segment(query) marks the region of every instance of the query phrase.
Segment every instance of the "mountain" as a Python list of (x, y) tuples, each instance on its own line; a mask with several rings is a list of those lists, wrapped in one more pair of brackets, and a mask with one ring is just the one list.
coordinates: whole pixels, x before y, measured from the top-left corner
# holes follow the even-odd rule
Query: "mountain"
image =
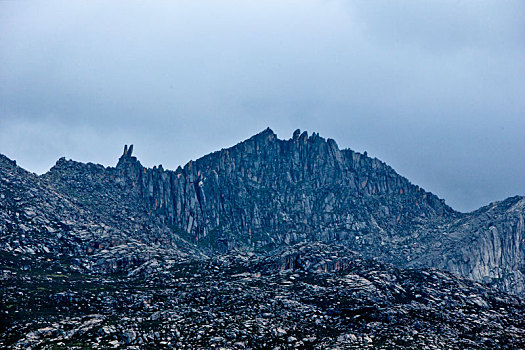
[(418, 226), (445, 222), (460, 216), (437, 197), (412, 184), (383, 162), (349, 150), (341, 151), (332, 139), (325, 140), (315, 133), (309, 136), (296, 130), (291, 140), (280, 140), (268, 129), (231, 148), (210, 154), (174, 171), (164, 170), (161, 166), (146, 170), (132, 154), (132, 148), (126, 150), (116, 166), (124, 182), (128, 183), (144, 200), (145, 204), (154, 215), (175, 228), (177, 232), (210, 253), (225, 251), (240, 247), (256, 250), (270, 250), (285, 244), (308, 241), (343, 242), (348, 246), (368, 251), (371, 255), (400, 260), (407, 259), (402, 252), (393, 256), (391, 246), (400, 237), (408, 237)]
[[(73, 257), (76, 268), (85, 271), (116, 271), (122, 267), (138, 265), (158, 255), (199, 256), (198, 250), (190, 244), (171, 234), (170, 230), (158, 224), (155, 218), (147, 215), (147, 211), (139, 200), (112, 178), (111, 171), (99, 165), (70, 162), (60, 159), (52, 170), (44, 176), (38, 176), (23, 170), (5, 156), (0, 155), (1, 188), (0, 199), (0, 245), (3, 259), (2, 263), (8, 264), (14, 255), (18, 263), (28, 267), (37, 266), (50, 257), (69, 260)], [(58, 181), (50, 181), (51, 175)], [(64, 176), (64, 182), (60, 181), (60, 176)]]
[[(520, 293), (524, 292), (525, 253), (523, 240), (525, 236), (523, 197), (515, 197), (468, 214), (457, 213), (436, 196), (411, 183), (380, 160), (349, 150), (340, 150), (334, 140), (326, 140), (315, 133), (310, 136), (297, 130), (289, 140), (280, 140), (269, 128), (234, 147), (212, 153), (173, 171), (164, 170), (162, 166), (147, 169), (132, 155), (133, 147), (126, 148), (115, 169), (110, 168), (100, 172), (101, 179), (115, 178), (111, 186), (121, 186), (132, 194), (133, 201), (145, 206), (149, 216), (155, 217), (160, 224), (171, 229), (174, 237), (178, 236), (194, 244), (208, 255), (236, 249), (270, 251), (281, 246), (295, 243), (318, 241), (342, 244), (366, 256), (402, 266), (419, 267), (439, 267), (476, 280), (493, 284), (505, 290)], [(44, 177), (61, 187), (63, 193), (84, 192), (85, 202), (96, 211), (109, 205), (91, 197), (98, 190), (82, 173), (91, 171), (79, 164), (62, 160)], [(100, 188), (106, 190), (110, 185), (104, 184)]]
[[(126, 147), (115, 168), (60, 159), (46, 174), (38, 176), (22, 169), (13, 161), (0, 154), (0, 259), (4, 321), (0, 321), (0, 346), (72, 346), (77, 342), (105, 347), (113, 340), (122, 345), (153, 344), (179, 347), (173, 339), (197, 337), (190, 324), (205, 322), (197, 315), (208, 314), (218, 346), (237, 343), (256, 348), (272, 346), (285, 340), (306, 347), (400, 347), (404, 338), (411, 337), (415, 348), (432, 348), (431, 344), (449, 344), (444, 348), (518, 346), (525, 324), (513, 315), (522, 313), (525, 288), (525, 197), (515, 196), (468, 213), (460, 213), (447, 206), (443, 200), (408, 181), (380, 160), (346, 149), (340, 150), (335, 141), (297, 130), (289, 140), (280, 140), (270, 128), (232, 147), (215, 152), (171, 171), (159, 166), (145, 169), (133, 154), (133, 146)], [(260, 334), (243, 326), (225, 333), (233, 321), (227, 317), (241, 319), (260, 330)], [(211, 348), (213, 337), (201, 334), (201, 341), (192, 340), (193, 347)], [(300, 324), (293, 320), (317, 315), (317, 324)], [(264, 300), (276, 303), (273, 311), (262, 312)], [(174, 331), (168, 320), (185, 319)], [(284, 309), (290, 320), (285, 322), (276, 307)], [(476, 328), (479, 323), (492, 325), (484, 332)], [(511, 333), (499, 329), (505, 325), (514, 325)], [(164, 331), (150, 332), (153, 323)], [(225, 299), (234, 309), (222, 309)], [(413, 316), (420, 311), (431, 320)], [(115, 315), (124, 326), (115, 327)], [(405, 329), (394, 319), (404, 319)], [(348, 306), (362, 303), (362, 310)]]

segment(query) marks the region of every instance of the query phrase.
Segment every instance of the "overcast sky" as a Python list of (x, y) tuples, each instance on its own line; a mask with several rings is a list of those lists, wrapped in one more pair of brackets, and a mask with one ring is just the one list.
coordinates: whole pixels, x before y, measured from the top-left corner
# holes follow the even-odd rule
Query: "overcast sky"
[(0, 1), (0, 151), (31, 172), (45, 173), (61, 156), (115, 166), (124, 144), (135, 144), (135, 154), (146, 167), (161, 164), (170, 170), (215, 150), (236, 144), (269, 126), (285, 140), (298, 128), (336, 139), (340, 148), (350, 148), (380, 158), (414, 183), (437, 194), (456, 210), (467, 211), (511, 195), (525, 194), (525, 1), (415, 1), (282, 1), (123, 1)]

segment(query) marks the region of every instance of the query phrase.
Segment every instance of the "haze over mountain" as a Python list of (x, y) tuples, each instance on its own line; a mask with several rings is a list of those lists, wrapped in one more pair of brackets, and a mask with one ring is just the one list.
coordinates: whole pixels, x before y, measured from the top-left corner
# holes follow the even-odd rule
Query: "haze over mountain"
[(230, 146), (269, 125), (282, 138), (288, 138), (294, 129), (313, 130), (337, 139), (340, 147), (365, 152), (387, 162), (403, 175), (441, 197), (457, 211), (471, 211), (487, 203), (524, 193), (525, 111), (523, 100), (525, 93), (525, 3), (519, 0), (395, 2), (389, 1), (361, 2), (310, 0), (292, 2), (237, 0), (206, 2), (184, 1), (151, 3), (120, 1), (104, 2), (96, 1), (64, 3), (50, 0), (43, 2), (0, 1), (0, 151), (28, 170), (44, 174), (60, 156), (112, 166), (122, 145), (132, 140), (142, 164), (150, 167), (161, 163), (170, 170), (219, 148)]

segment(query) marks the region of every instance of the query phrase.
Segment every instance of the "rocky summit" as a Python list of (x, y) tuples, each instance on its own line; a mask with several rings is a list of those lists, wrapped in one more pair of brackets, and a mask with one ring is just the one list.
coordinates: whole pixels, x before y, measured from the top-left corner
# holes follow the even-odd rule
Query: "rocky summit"
[(100, 348), (275, 349), (301, 348), (398, 349), (525, 349), (525, 197), (515, 196), (468, 213), (455, 212), (440, 198), (411, 183), (382, 161), (348, 149), (340, 150), (335, 141), (297, 130), (288, 141), (280, 139), (268, 129), (230, 148), (218, 151), (171, 171), (160, 166), (145, 168), (133, 154), (133, 146), (126, 146), (115, 168), (60, 159), (46, 174), (38, 176), (17, 166), (15, 162), (0, 154), (0, 347), (20, 349)]

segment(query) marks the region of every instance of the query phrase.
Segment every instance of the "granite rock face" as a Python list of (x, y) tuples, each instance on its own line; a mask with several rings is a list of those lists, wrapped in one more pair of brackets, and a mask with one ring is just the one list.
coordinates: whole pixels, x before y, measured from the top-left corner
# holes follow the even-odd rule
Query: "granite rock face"
[(60, 159), (48, 173), (40, 176), (27, 172), (0, 154), (0, 311), (0, 347), (29, 348), (114, 347), (159, 348), (380, 348), (449, 349), (462, 348), (522, 348), (525, 331), (523, 320), (525, 285), (525, 198), (517, 196), (491, 204), (471, 213), (457, 213), (439, 198), (411, 183), (380, 160), (349, 150), (340, 150), (333, 140), (297, 130), (289, 140), (280, 140), (269, 128), (243, 142), (208, 155), (172, 171), (159, 166), (145, 169), (133, 154), (133, 146), (126, 147), (115, 168)]
[(306, 241), (340, 242), (379, 254), (378, 249), (397, 237), (408, 236), (418, 227), (429, 222), (436, 223), (460, 216), (437, 197), (412, 184), (383, 162), (349, 150), (340, 150), (334, 140), (296, 131), (290, 140), (280, 140), (268, 129), (231, 148), (210, 154), (174, 171), (164, 170), (162, 166), (146, 169), (126, 149), (117, 166), (123, 180), (132, 186), (143, 199), (150, 210), (164, 222), (174, 226), (183, 235), (209, 252), (219, 252), (241, 247), (249, 249), (272, 249), (284, 244)]
[[(442, 268), (464, 276), (495, 285), (507, 291), (522, 293), (525, 289), (524, 276), (524, 251), (523, 197), (514, 197), (467, 214), (459, 213), (446, 205), (443, 200), (411, 183), (380, 160), (349, 150), (340, 150), (335, 141), (297, 130), (289, 140), (280, 140), (269, 128), (253, 137), (230, 148), (212, 153), (175, 170), (164, 170), (162, 165), (150, 169), (143, 167), (133, 154), (133, 146), (126, 147), (115, 168), (60, 159), (49, 172), (38, 178), (13, 165), (17, 177), (30, 179), (26, 185), (28, 194), (41, 187), (66, 200), (73, 206), (69, 213), (59, 214), (64, 201), (56, 198), (58, 216), (81, 219), (81, 225), (102, 223), (118, 236), (133, 238), (140, 242), (196, 254), (220, 254), (236, 248), (263, 253), (293, 243), (318, 241), (342, 244), (366, 256), (402, 266)], [(117, 246), (118, 238), (109, 243), (95, 240), (87, 250), (104, 251), (100, 247)], [(77, 213), (89, 213), (90, 219), (85, 219)], [(7, 192), (12, 184), (5, 184)]]
[[(147, 169), (126, 149), (117, 166), (122, 181), (131, 185), (152, 213), (209, 254), (240, 248), (269, 251), (283, 245), (309, 241), (317, 241), (341, 243), (369, 257), (377, 257), (384, 261), (409, 266), (436, 266), (476, 280), (491, 283), (505, 290), (522, 293), (525, 285), (523, 277), (524, 265), (523, 197), (517, 197), (468, 214), (458, 213), (446, 205), (443, 200), (411, 183), (383, 162), (349, 150), (340, 150), (334, 140), (326, 140), (315, 133), (310, 136), (297, 130), (289, 140), (280, 140), (268, 129), (233, 147), (210, 154), (174, 171), (164, 170), (162, 166)], [(508, 201), (518, 201), (514, 206), (506, 205)]]
[(201, 255), (196, 248), (176, 236), (167, 228), (157, 224), (157, 219), (140, 213), (147, 212), (140, 200), (112, 179), (111, 171), (99, 165), (79, 163), (60, 159), (52, 170), (44, 176), (37, 176), (22, 169), (6, 157), (0, 155), (0, 240), (1, 264), (11, 264), (15, 261), (28, 269), (37, 268), (48, 260), (64, 259), (72, 262), (76, 270), (99, 272), (113, 272), (138, 266), (152, 258), (165, 254), (182, 257), (197, 256)]
[(517, 196), (509, 198), (504, 201), (491, 204), (450, 223), (442, 231), (447, 237), (446, 243), (442, 247), (438, 254), (423, 256), (419, 266), (433, 266), (445, 269), (466, 277), (496, 286), (501, 289), (521, 294), (525, 292), (525, 227), (524, 223), (525, 209), (525, 198)]

